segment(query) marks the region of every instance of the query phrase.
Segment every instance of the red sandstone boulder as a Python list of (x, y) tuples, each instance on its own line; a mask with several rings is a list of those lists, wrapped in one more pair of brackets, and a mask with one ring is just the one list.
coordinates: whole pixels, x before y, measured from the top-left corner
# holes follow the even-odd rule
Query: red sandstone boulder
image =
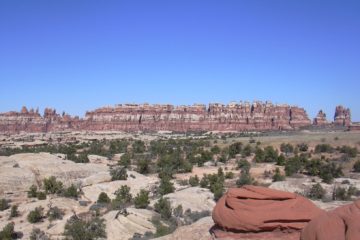
[(323, 212), (322, 210), (318, 208), (309, 200), (296, 194), (255, 186), (245, 186), (243, 187), (230, 189), (217, 203), (213, 211), (213, 219), (216, 224), (212, 231), (217, 238), (252, 239), (299, 239), (300, 235), (300, 231), (304, 228), (309, 221)]
[(329, 212), (325, 212), (321, 214), (317, 217), (312, 220), (303, 230), (301, 236), (301, 240), (360, 240), (360, 199), (351, 204), (336, 208), (335, 210)]

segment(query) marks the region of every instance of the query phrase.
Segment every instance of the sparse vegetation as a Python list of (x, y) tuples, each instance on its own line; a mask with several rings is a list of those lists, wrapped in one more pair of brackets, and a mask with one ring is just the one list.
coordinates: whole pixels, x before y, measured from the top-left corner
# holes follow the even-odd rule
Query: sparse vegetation
[(67, 222), (65, 226), (64, 236), (68, 239), (73, 240), (93, 240), (106, 238), (105, 225), (104, 220), (97, 217), (87, 221), (81, 219), (75, 216), (72, 216)]
[(121, 180), (127, 180), (127, 171), (125, 167), (117, 167), (110, 170), (110, 172), (111, 178), (112, 176), (112, 181)]
[(64, 212), (59, 208), (55, 206), (56, 207), (50, 207), (46, 215), (48, 217), (49, 221), (57, 220), (58, 219), (62, 219), (64, 215)]
[(97, 203), (100, 204), (107, 204), (111, 202), (111, 200), (105, 192), (101, 192), (98, 197)]
[(199, 179), (197, 175), (193, 176), (190, 176), (188, 183), (189, 181), (189, 183), (192, 187), (200, 185), (199, 184)]
[(50, 176), (52, 177), (46, 178), (43, 181), (44, 189), (47, 194), (54, 194), (61, 193), (63, 189), (63, 185), (61, 181), (57, 181), (55, 177), (54, 176)]
[(11, 208), (10, 215), (10, 219), (13, 218), (18, 217), (20, 214), (18, 210), (18, 205), (13, 205)]
[(307, 197), (311, 198), (312, 199), (321, 199), (325, 196), (326, 192), (324, 188), (320, 185), (322, 184), (316, 183), (318, 184), (313, 185), (309, 191), (307, 195)]
[(278, 168), (276, 168), (275, 171), (273, 178), (273, 182), (279, 181), (283, 181), (285, 180), (285, 176), (280, 173), (280, 169)]
[(3, 198), (4, 199), (0, 199), (0, 211), (3, 211), (9, 208), (10, 207), (9, 202), (8, 200)]
[(49, 236), (46, 235), (46, 233), (38, 228), (34, 228), (31, 233), (30, 236), (30, 240), (50, 240)]
[(160, 195), (166, 195), (166, 194), (174, 192), (175, 188), (174, 189), (174, 184), (171, 182), (169, 177), (168, 176), (164, 176), (160, 181), (159, 192)]
[(0, 230), (0, 239), (3, 240), (9, 240), (16, 239), (17, 237), (17, 235), (15, 231), (14, 232), (14, 228), (15, 224), (11, 222), (6, 225), (5, 226), (2, 230), (1, 232)]
[(135, 196), (134, 201), (135, 207), (138, 208), (147, 208), (150, 202), (149, 199), (149, 192), (143, 189), (141, 189), (139, 193)]
[(31, 223), (37, 223), (41, 221), (44, 217), (43, 212), (44, 209), (41, 207), (36, 207), (34, 210), (30, 211), (28, 215), (27, 216), (27, 220)]
[(166, 220), (170, 219), (172, 215), (172, 210), (170, 201), (166, 198), (161, 197), (155, 204), (154, 207), (155, 211), (159, 213), (161, 217), (162, 218)]

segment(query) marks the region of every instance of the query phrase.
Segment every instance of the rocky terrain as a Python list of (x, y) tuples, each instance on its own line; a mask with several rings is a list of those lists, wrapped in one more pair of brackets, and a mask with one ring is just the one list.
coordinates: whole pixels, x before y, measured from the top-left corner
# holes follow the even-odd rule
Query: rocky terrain
[[(59, 132), (6, 135), (1, 135), (0, 142), (0, 239), (7, 226), (14, 226), (13, 239), (65, 239), (65, 235), (70, 239), (76, 239), (73, 233), (66, 232), (70, 226), (81, 232), (81, 226), (88, 221), (98, 226), (97, 233), (103, 231), (104, 235), (88, 239), (238, 239), (296, 239), (311, 240), (314, 234), (321, 236), (320, 240), (331, 239), (320, 229), (331, 225), (338, 233), (345, 229), (352, 229), (348, 235), (357, 237), (351, 222), (357, 222), (358, 203), (351, 205), (360, 195), (360, 157), (358, 153), (360, 133), (339, 130), (330, 132), (306, 131), (288, 134), (264, 135), (226, 133), (200, 134), (139, 133), (135, 134), (116, 132)], [(28, 217), (38, 208), (43, 212), (39, 220), (35, 222)], [(127, 189), (131, 199), (126, 202), (124, 196), (118, 193)], [(149, 197), (139, 205), (137, 201), (145, 191)], [(62, 213), (54, 219), (48, 213), (55, 210)], [(29, 238), (36, 233), (42, 234), (48, 238)], [(31, 195), (33, 186), (36, 186), (35, 195)], [(114, 175), (114, 170), (121, 171)], [(13, 206), (18, 207), (14, 213)], [(53, 176), (56, 181), (50, 181)]]
[[(209, 131), (255, 131), (278, 130), (287, 130), (296, 129), (312, 125), (310, 120), (305, 110), (297, 106), (281, 105), (275, 105), (269, 102), (257, 102), (251, 103), (246, 102), (244, 103), (231, 103), (227, 105), (219, 104), (209, 104), (208, 106), (200, 104), (196, 104), (191, 106), (178, 106), (168, 105), (130, 104), (118, 105), (114, 107), (104, 107), (86, 113), (84, 118), (73, 117), (65, 113), (59, 114), (54, 109), (46, 108), (42, 116), (38, 110), (30, 109), (23, 107), (20, 112), (9, 112), (0, 114), (0, 133), (41, 132), (72, 131), (123, 131), (127, 132), (146, 131), (200, 132)], [(334, 120), (334, 125), (343, 126), (351, 126), (351, 121), (350, 110), (337, 105)], [(327, 124), (326, 115), (321, 110), (313, 122), (314, 126), (322, 126)]]

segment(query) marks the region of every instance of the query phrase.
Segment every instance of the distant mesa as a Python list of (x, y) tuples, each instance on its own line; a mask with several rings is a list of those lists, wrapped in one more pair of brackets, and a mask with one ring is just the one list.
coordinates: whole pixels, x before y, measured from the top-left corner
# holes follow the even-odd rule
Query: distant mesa
[(246, 102), (235, 103), (236, 101), (226, 105), (219, 103), (185, 105), (176, 106), (168, 104), (119, 104), (112, 107), (104, 107), (96, 109), (92, 111), (87, 111), (84, 118), (74, 117), (64, 113), (58, 114), (55, 109), (46, 108), (42, 117), (39, 113), (38, 109), (28, 109), (23, 106), (20, 112), (13, 111), (4, 113), (0, 113), (0, 132), (10, 134), (24, 132), (83, 131), (124, 131), (128, 132), (145, 131), (201, 132), (204, 131), (266, 131), (293, 130), (314, 125), (315, 126), (322, 126), (327, 125), (349, 127), (351, 124), (351, 119), (350, 110), (341, 106), (336, 107), (334, 119), (334, 123), (328, 123), (326, 119), (326, 115), (321, 109), (315, 119), (311, 122), (304, 108), (283, 104), (279, 105), (268, 102), (262, 102), (256, 101), (252, 103)]

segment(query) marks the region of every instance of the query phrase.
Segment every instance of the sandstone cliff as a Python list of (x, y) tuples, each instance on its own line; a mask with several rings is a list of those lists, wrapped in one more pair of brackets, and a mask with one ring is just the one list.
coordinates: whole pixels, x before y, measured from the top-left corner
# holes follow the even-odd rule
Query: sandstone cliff
[[(104, 131), (111, 130), (132, 132), (133, 131), (157, 131), (164, 130), (180, 132), (197, 131), (256, 131), (279, 130), (290, 130), (312, 125), (304, 109), (296, 106), (282, 105), (275, 105), (269, 102), (262, 102), (231, 103), (226, 105), (217, 103), (209, 104), (208, 106), (201, 104), (195, 104), (191, 106), (185, 106), (138, 104), (121, 104), (114, 107), (104, 107), (87, 112), (84, 118), (73, 117), (64, 113), (60, 115), (54, 109), (46, 108), (42, 117), (38, 112), (31, 109), (29, 112), (24, 106), (20, 112), (9, 112), (0, 114), (0, 133), (37, 132), (64, 131), (84, 130), (95, 131)], [(335, 119), (335, 123), (347, 126), (351, 123), (350, 116), (350, 110), (342, 108), (341, 106), (336, 108)], [(319, 116), (317, 121), (322, 123), (326, 120), (324, 114)]]
[(326, 125), (329, 124), (326, 118), (326, 114), (321, 110), (320, 110), (317, 115), (314, 119), (313, 121), (313, 125), (320, 126)]
[(340, 105), (341, 106), (337, 106), (335, 110), (334, 120), (334, 124), (337, 125), (343, 126), (347, 126), (347, 127), (351, 125), (351, 118), (350, 109), (348, 108), (344, 108), (344, 107)]

